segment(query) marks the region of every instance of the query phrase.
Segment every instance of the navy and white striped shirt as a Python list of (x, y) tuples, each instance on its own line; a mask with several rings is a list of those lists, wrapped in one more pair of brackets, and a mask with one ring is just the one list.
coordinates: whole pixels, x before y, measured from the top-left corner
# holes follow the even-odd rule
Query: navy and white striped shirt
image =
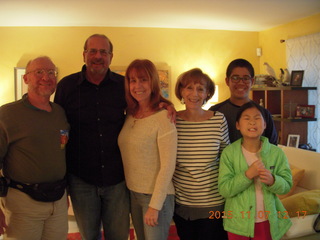
[(224, 204), (224, 198), (218, 193), (218, 183), (219, 161), (221, 152), (229, 143), (228, 128), (226, 120), (223, 114), (219, 112), (215, 112), (214, 116), (207, 120), (199, 122), (192, 122), (177, 118), (176, 126), (178, 134), (178, 143), (176, 168), (173, 179), (176, 193), (176, 203), (180, 205), (195, 207), (210, 207), (222, 205)]

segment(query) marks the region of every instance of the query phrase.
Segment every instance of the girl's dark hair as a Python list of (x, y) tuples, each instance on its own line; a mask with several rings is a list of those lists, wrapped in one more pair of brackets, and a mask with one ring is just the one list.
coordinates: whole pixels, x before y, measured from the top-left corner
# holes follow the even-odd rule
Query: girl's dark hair
[(241, 117), (243, 112), (248, 109), (253, 108), (255, 108), (259, 110), (265, 122), (266, 122), (266, 117), (264, 111), (264, 109), (259, 105), (253, 101), (248, 101), (250, 102), (246, 103), (240, 107), (240, 108), (237, 114), (236, 118), (236, 122), (240, 122), (239, 121)]

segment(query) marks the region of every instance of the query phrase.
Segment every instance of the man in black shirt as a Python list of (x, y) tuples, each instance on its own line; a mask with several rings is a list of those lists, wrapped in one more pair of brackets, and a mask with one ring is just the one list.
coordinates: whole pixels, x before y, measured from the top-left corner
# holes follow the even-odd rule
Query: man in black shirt
[[(254, 82), (254, 69), (250, 62), (244, 59), (235, 59), (229, 64), (227, 68), (225, 81), (229, 88), (230, 92), (230, 98), (218, 104), (211, 107), (210, 110), (222, 112), (225, 116), (228, 123), (229, 134), (229, 138), (231, 143), (242, 137), (240, 131), (236, 129), (236, 116), (239, 109), (242, 105), (250, 101), (249, 94), (251, 88)], [(270, 143), (277, 145), (277, 134), (272, 117), (270, 113), (267, 109), (264, 109), (266, 118), (266, 128), (264, 132), (264, 136), (268, 138)]]
[(101, 238), (101, 222), (103, 227), (105, 240), (127, 240), (129, 228), (129, 196), (124, 179), (124, 175), (120, 151), (117, 143), (118, 135), (124, 122), (126, 104), (124, 92), (124, 77), (109, 70), (113, 55), (113, 46), (110, 40), (104, 35), (94, 34), (87, 39), (84, 46), (83, 56), (85, 64), (80, 72), (72, 74), (62, 79), (58, 85), (54, 101), (59, 104), (65, 109), (68, 120), (71, 126), (69, 141), (66, 154), (69, 185), (69, 190), (77, 223), (83, 239), (89, 240)]

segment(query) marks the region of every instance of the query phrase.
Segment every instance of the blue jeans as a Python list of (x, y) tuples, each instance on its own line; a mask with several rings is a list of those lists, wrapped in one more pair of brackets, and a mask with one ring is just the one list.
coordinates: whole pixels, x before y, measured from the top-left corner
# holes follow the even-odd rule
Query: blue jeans
[(154, 227), (148, 225), (144, 223), (144, 217), (149, 206), (150, 201), (152, 196), (151, 194), (147, 194), (137, 193), (130, 190), (131, 204), (131, 212), (133, 224), (137, 235), (138, 240), (167, 240), (170, 226), (174, 210), (174, 195), (167, 195), (164, 203), (162, 208), (159, 212), (158, 221), (158, 225)]
[(105, 240), (127, 240), (129, 232), (129, 192), (124, 181), (116, 185), (105, 187), (99, 187), (87, 183), (75, 176), (70, 174), (68, 177), (69, 185), (69, 191), (77, 223), (83, 240), (101, 240), (101, 222), (103, 227)]

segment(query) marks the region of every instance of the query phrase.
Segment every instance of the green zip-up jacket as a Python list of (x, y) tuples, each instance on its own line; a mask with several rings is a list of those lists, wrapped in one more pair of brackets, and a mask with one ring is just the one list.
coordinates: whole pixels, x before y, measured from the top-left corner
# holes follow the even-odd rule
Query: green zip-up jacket
[[(224, 217), (224, 229), (229, 232), (240, 235), (250, 237), (254, 237), (254, 230), (256, 209), (256, 201), (254, 181), (249, 179), (245, 176), (245, 172), (249, 167), (244, 156), (243, 156), (241, 147), (242, 139), (240, 139), (225, 148), (222, 154), (220, 162), (219, 179), (219, 188), (220, 194), (226, 198)], [(262, 147), (260, 154), (262, 160), (266, 168), (271, 171), (275, 179), (274, 185), (268, 186), (262, 182), (262, 187), (265, 212), (260, 215), (267, 215), (269, 220), (272, 239), (275, 240), (279, 239), (285, 234), (292, 224), (288, 214), (276, 194), (286, 194), (292, 188), (292, 177), (290, 168), (286, 157), (283, 151), (278, 147), (269, 143), (267, 137), (261, 137), (262, 143)]]

